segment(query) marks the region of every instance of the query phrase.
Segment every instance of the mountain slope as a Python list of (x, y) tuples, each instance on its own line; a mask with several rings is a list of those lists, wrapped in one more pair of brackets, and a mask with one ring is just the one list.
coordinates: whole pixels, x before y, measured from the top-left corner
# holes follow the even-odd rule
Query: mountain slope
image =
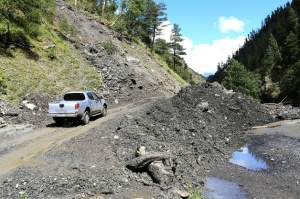
[[(50, 96), (54, 95), (58, 96), (67, 91), (84, 89), (93, 90), (103, 94), (111, 106), (154, 96), (174, 94), (188, 84), (170, 70), (164, 63), (160, 63), (147, 49), (143, 44), (131, 43), (125, 40), (120, 41), (117, 34), (96, 20), (82, 13), (62, 0), (57, 0), (56, 18), (53, 23), (48, 23), (44, 22), (41, 27), (45, 33), (35, 41), (31, 40), (31, 50), (35, 57), (28, 56), (22, 51), (14, 47), (8, 49), (10, 54), (7, 54), (0, 59), (0, 76), (2, 76), (7, 86), (6, 91), (2, 93), (1, 98), (18, 104), (22, 98), (29, 92), (39, 92), (47, 94)], [(115, 51), (109, 51), (104, 44), (109, 44), (109, 47), (115, 47)]]

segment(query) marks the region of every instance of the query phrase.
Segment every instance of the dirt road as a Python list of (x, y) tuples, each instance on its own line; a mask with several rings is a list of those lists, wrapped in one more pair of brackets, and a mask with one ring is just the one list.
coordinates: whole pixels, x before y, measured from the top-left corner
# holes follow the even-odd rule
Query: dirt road
[[(4, 135), (3, 131), (2, 133), (0, 147), (2, 150), (3, 148), (0, 158), (0, 176), (4, 175), (11, 170), (21, 166), (26, 165), (30, 166), (35, 165), (34, 160), (35, 156), (41, 155), (47, 151), (52, 149), (71, 139), (92, 129), (103, 125), (108, 121), (116, 118), (117, 117), (121, 117), (125, 114), (130, 114), (134, 111), (141, 109), (148, 103), (154, 100), (157, 100), (159, 98), (153, 98), (151, 99), (143, 100), (139, 102), (132, 104), (127, 105), (112, 109), (109, 109), (109, 114), (105, 117), (98, 118), (93, 118), (89, 124), (84, 126), (74, 122), (67, 124), (72, 126), (66, 127), (57, 127), (54, 122), (53, 124), (50, 123), (47, 128), (33, 130), (29, 128), (29, 130), (26, 128), (27, 126), (22, 125), (10, 127), (19, 131), (23, 131), (23, 133), (12, 133)], [(4, 130), (7, 132), (7, 129), (1, 129)], [(140, 104), (137, 107), (136, 104)]]

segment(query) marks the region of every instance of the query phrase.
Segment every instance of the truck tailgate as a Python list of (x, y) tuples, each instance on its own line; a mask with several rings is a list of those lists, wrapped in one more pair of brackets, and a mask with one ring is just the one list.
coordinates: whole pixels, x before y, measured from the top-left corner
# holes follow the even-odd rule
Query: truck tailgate
[(49, 111), (47, 112), (52, 113), (66, 113), (66, 114), (70, 113), (74, 113), (78, 111), (78, 110), (75, 109), (75, 104), (77, 104), (77, 103), (70, 101), (56, 101), (58, 102), (53, 102), (49, 104)]

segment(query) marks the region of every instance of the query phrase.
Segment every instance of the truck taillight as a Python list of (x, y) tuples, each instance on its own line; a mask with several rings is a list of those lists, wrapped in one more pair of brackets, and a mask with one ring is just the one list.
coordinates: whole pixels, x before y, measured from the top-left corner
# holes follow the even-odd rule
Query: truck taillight
[(49, 103), (46, 107), (47, 110), (49, 110)]
[(78, 102), (76, 105), (75, 103), (75, 110), (79, 109), (80, 105)]

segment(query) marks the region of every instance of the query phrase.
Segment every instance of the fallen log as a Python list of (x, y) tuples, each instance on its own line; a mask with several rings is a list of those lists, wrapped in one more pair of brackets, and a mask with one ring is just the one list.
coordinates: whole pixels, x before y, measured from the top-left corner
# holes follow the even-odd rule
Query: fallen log
[(152, 153), (146, 154), (142, 156), (140, 156), (131, 160), (131, 161), (127, 163), (127, 167), (133, 169), (140, 169), (144, 167), (149, 165), (151, 163), (155, 161), (157, 161), (171, 158), (169, 154), (160, 153), (156, 152), (157, 153)]

